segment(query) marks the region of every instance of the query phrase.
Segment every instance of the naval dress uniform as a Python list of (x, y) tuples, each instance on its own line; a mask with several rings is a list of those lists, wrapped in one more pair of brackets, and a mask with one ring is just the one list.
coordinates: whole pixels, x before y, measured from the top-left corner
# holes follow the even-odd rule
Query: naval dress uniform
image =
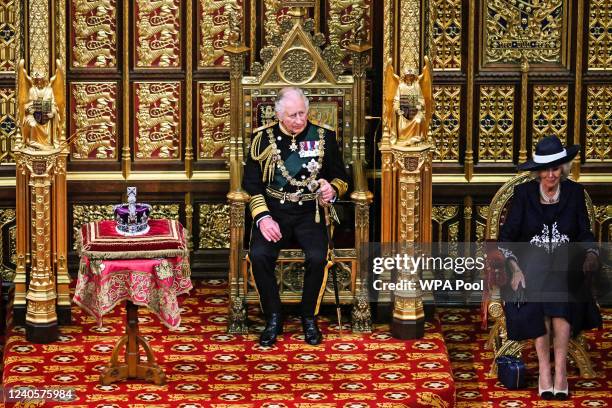
[[(249, 206), (253, 220), (250, 243), (249, 257), (262, 308), (266, 316), (282, 312), (278, 285), (275, 276), (275, 265), (280, 250), (295, 242), (305, 252), (305, 269), (302, 298), (300, 309), (303, 317), (314, 317), (322, 286), (328, 245), (323, 209), (316, 205), (317, 195), (311, 191), (316, 185), (315, 181), (321, 178), (326, 179), (336, 191), (336, 197), (340, 197), (348, 190), (347, 177), (335, 137), (335, 131), (308, 122), (304, 130), (298, 135), (290, 135), (277, 123), (255, 129), (244, 171), (243, 187), (251, 196)], [(266, 216), (272, 217), (279, 225), (282, 237), (278, 242), (267, 241), (258, 228), (258, 223)]]

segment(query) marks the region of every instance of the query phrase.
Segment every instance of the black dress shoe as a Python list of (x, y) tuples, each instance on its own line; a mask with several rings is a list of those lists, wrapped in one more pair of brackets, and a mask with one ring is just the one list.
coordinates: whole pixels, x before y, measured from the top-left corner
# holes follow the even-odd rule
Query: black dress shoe
[(276, 341), (278, 335), (283, 333), (283, 324), (282, 317), (280, 313), (271, 313), (268, 319), (267, 319), (265, 328), (260, 336), (259, 343), (262, 346), (272, 346)]
[(305, 338), (305, 342), (311, 345), (317, 345), (321, 343), (323, 337), (317, 325), (316, 318), (314, 317), (302, 317), (301, 322), (302, 320), (302, 325)]

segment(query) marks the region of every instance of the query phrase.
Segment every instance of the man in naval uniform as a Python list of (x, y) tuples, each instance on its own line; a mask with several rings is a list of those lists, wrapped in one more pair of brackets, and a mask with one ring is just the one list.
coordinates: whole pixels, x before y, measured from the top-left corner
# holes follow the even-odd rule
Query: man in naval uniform
[(279, 251), (289, 243), (296, 242), (305, 252), (305, 270), (300, 311), (305, 340), (308, 344), (315, 345), (322, 341), (322, 335), (317, 325), (315, 313), (322, 288), (328, 247), (328, 240), (322, 206), (330, 204), (347, 191), (347, 177), (333, 131), (315, 125), (308, 121), (309, 101), (298, 87), (286, 87), (279, 92), (275, 106), (278, 122), (255, 130), (245, 168), (243, 187), (251, 196), (249, 206), (253, 219), (249, 255), (255, 281), (266, 320), (266, 325), (259, 341), (262, 346), (272, 346), (283, 329), (279, 291), (275, 275), (275, 266)]

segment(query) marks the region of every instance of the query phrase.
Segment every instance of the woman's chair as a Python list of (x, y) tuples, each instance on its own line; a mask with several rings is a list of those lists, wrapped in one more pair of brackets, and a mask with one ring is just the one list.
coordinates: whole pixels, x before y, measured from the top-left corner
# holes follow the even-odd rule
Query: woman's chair
[[(494, 351), (494, 357), (490, 372), (491, 377), (497, 374), (496, 357), (503, 355), (511, 355), (520, 357), (527, 341), (515, 341), (507, 338), (506, 323), (500, 292), (499, 281), (495, 278), (495, 274), (490, 263), (488, 263), (485, 272), (487, 279), (483, 302), (484, 324), (490, 319), (492, 324), (487, 341), (486, 346)], [(529, 173), (521, 173), (504, 184), (496, 193), (489, 207), (489, 214), (486, 226), (485, 236), (486, 242), (496, 242), (510, 205), (515, 186), (531, 180)], [(594, 378), (595, 374), (588, 354), (586, 350), (587, 346), (583, 336), (579, 334), (578, 338), (570, 339), (568, 354), (569, 362), (577, 366), (583, 378)], [(587, 209), (592, 226), (594, 225), (595, 215), (591, 198), (585, 190)], [(496, 256), (491, 251), (496, 251), (496, 247), (487, 254), (490, 260)]]

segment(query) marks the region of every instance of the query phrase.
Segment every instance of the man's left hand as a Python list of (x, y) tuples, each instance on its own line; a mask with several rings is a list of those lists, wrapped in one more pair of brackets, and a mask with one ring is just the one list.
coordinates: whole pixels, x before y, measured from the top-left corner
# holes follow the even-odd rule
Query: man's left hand
[(327, 180), (323, 179), (318, 179), (319, 185), (320, 199), (323, 205), (324, 204), (328, 204), (334, 198), (336, 194), (335, 190)]

